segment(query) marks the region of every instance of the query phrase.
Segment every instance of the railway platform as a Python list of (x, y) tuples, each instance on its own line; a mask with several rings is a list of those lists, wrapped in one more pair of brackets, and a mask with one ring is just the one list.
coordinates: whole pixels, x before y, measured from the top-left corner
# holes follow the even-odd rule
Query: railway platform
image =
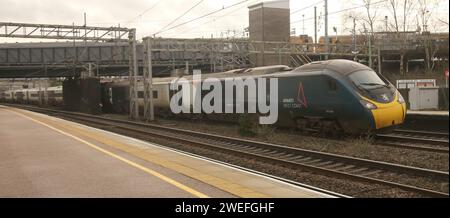
[(448, 120), (449, 115), (449, 111), (414, 111), (408, 110), (407, 112), (407, 116), (431, 116), (447, 118)]
[(448, 126), (449, 118), (449, 111), (412, 111), (408, 110), (405, 121), (404, 125), (402, 126), (409, 129), (413, 129), (421, 131), (449, 132)]
[(0, 197), (173, 197), (190, 198), (203, 197), (286, 198), (313, 198), (334, 197), (320, 191), (294, 185), (183, 153), (153, 144), (49, 116), (19, 109), (0, 106)]

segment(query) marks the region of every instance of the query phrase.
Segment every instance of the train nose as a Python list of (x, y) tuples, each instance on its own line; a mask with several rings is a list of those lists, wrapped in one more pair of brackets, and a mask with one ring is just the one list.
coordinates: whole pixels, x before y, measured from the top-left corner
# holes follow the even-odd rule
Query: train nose
[(373, 114), (376, 126), (376, 129), (379, 129), (397, 125), (401, 124), (404, 122), (406, 111), (406, 105), (401, 103), (396, 103), (389, 107), (381, 108), (373, 110), (372, 109), (372, 114)]

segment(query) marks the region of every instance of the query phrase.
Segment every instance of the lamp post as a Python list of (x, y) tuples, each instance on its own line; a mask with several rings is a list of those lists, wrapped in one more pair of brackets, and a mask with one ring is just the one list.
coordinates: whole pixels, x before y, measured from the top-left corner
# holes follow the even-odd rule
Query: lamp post
[(304, 19), (305, 15), (303, 13), (302, 18), (303, 22), (302, 33), (304, 36), (305, 32), (305, 17)]
[(388, 32), (388, 16), (385, 16), (385, 31)]
[(351, 16), (349, 17), (353, 19), (353, 24), (352, 37), (353, 49), (352, 53), (355, 55), (354, 59), (356, 62), (357, 58), (357, 54), (358, 54), (356, 46), (356, 18), (353, 16)]

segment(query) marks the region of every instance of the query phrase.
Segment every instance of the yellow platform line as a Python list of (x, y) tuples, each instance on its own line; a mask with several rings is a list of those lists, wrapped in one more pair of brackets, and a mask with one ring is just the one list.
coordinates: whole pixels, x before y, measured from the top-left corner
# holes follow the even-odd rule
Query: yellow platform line
[(97, 146), (78, 137), (66, 132), (33, 118), (18, 112), (11, 110), (9, 111), (21, 116), (32, 121), (49, 128), (64, 135), (74, 139), (95, 149), (101, 152), (121, 161), (127, 164), (143, 171), (160, 179), (164, 181), (197, 197), (202, 198), (208, 198), (209, 196), (200, 192), (164, 175), (127, 159), (113, 153)]
[[(45, 123), (50, 123), (54, 126), (58, 126), (67, 130), (73, 133), (77, 133), (81, 135), (123, 151), (150, 162), (175, 171), (184, 175), (200, 181), (237, 196), (247, 198), (267, 198), (271, 196), (254, 190), (229, 180), (206, 174), (189, 166), (183, 165), (161, 158), (154, 154), (151, 149), (138, 148), (138, 147), (117, 142), (116, 140), (112, 140), (81, 127), (74, 125), (69, 125), (58, 122), (53, 122), (41, 116), (40, 120), (45, 119)], [(20, 113), (26, 113), (38, 119), (34, 113), (26, 111), (19, 110)]]

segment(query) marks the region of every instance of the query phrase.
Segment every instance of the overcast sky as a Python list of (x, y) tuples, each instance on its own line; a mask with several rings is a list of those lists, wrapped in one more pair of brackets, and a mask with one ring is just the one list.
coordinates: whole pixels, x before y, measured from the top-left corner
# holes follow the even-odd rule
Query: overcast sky
[[(87, 24), (93, 26), (117, 26), (137, 28), (138, 38), (154, 34), (201, 0), (0, 0), (0, 22), (15, 22), (61, 24), (83, 24), (83, 13), (87, 12)], [(205, 37), (236, 36), (241, 36), (244, 28), (248, 26), (248, 6), (262, 1), (258, 0), (249, 0), (244, 3), (191, 23), (160, 34), (157, 36), (182, 38)], [(323, 0), (290, 0), (291, 12), (307, 7), (306, 9), (291, 15), (291, 28), (295, 28), (297, 35), (303, 33), (303, 14), (305, 19), (305, 32), (312, 36), (314, 29), (313, 22), (313, 4), (317, 6), (319, 14), (323, 14)], [(330, 34), (334, 34), (332, 27), (337, 27), (338, 34), (349, 34), (348, 25), (344, 18), (350, 13), (357, 11), (362, 12), (363, 8), (360, 8), (333, 14), (335, 12), (362, 5), (363, 0), (329, 0), (330, 24), (329, 30)], [(244, 0), (203, 0), (198, 6), (176, 22), (172, 26), (239, 2)], [(434, 14), (444, 22), (439, 25), (438, 31), (448, 31), (448, 26), (443, 23), (448, 22), (449, 0), (429, 0)], [(0, 42), (31, 41), (30, 39), (12, 39), (0, 38)], [(381, 19), (389, 15), (389, 11), (382, 9), (378, 12)], [(323, 35), (323, 18), (319, 24), (319, 35)], [(377, 25), (381, 25), (384, 21), (380, 20)], [(439, 6), (434, 2), (440, 2)]]

